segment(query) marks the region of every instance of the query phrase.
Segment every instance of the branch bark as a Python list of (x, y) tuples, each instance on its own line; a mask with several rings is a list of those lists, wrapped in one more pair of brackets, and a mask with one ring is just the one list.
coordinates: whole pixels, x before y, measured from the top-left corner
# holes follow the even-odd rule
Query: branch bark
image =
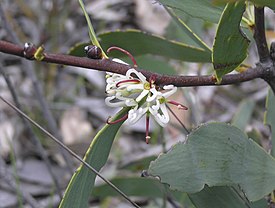
[(270, 86), (274, 94), (275, 94), (275, 73), (274, 60), (272, 60), (272, 55), (269, 51), (266, 39), (265, 28), (265, 24), (264, 7), (256, 7), (256, 5), (254, 9), (255, 19), (255, 23), (254, 38), (256, 43), (260, 61), (258, 65), (262, 67), (262, 69), (264, 76), (262, 77)]
[(271, 61), (270, 55), (266, 39), (265, 30), (264, 7), (256, 7), (254, 8), (255, 20), (255, 24), (254, 37), (257, 47), (260, 60), (261, 64), (262, 63), (272, 62)]
[[(129, 65), (120, 64), (112, 61), (108, 59), (100, 59), (102, 60), (91, 59), (84, 57), (78, 57), (69, 55), (48, 53), (45, 52), (42, 62), (45, 62), (58, 64), (74, 66), (102, 71), (106, 71), (121, 74), (126, 74), (128, 69), (133, 67)], [(156, 76), (156, 84), (161, 85), (165, 85), (172, 84), (179, 87), (206, 86), (212, 86), (217, 85), (215, 77), (211, 75), (199, 76), (177, 76), (165, 75), (151, 72), (147, 70), (143, 69), (136, 69), (142, 72), (148, 79), (152, 76)], [(257, 67), (247, 69), (245, 72), (237, 74), (230, 74), (224, 76), (220, 85), (229, 85), (252, 80), (258, 78), (263, 78), (270, 77), (270, 70), (266, 71), (264, 67), (260, 65), (255, 66)], [(18, 45), (8, 42), (4, 41), (0, 41), (0, 52), (15, 55), (24, 58), (24, 48)]]

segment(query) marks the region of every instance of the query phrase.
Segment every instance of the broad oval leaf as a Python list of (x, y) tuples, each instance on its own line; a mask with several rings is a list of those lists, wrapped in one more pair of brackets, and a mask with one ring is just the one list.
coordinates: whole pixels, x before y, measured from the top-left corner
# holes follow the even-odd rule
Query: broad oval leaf
[(245, 2), (238, 2), (236, 3), (229, 3), (225, 8), (219, 23), (213, 47), (212, 59), (216, 75), (218, 82), (222, 81), (221, 80), (222, 76), (232, 71), (241, 64), (241, 63), (247, 56), (247, 50), (249, 43), (248, 39), (240, 29), (240, 22), (242, 18), (243, 13), (245, 10)]
[[(102, 45), (105, 50), (111, 46), (117, 46), (127, 50), (135, 56), (144, 55), (146, 54), (157, 55), (172, 59), (191, 62), (211, 62), (211, 54), (210, 50), (208, 50), (187, 45), (186, 44), (174, 41), (170, 41), (160, 36), (153, 35), (137, 30), (127, 30), (125, 31), (119, 31), (104, 33), (99, 35), (100, 40)], [(124, 55), (119, 52), (113, 52), (109, 54), (115, 57), (120, 57)]]
[[(88, 207), (88, 202), (92, 192), (94, 185), (96, 174), (94, 173), (85, 166), (81, 164), (72, 177), (67, 187), (63, 198), (58, 208), (79, 207), (84, 208)], [(123, 122), (119, 122), (119, 123), (111, 125), (106, 124), (98, 133), (93, 140), (90, 146), (85, 155), (84, 160), (88, 163), (94, 168), (98, 171), (104, 166), (107, 160), (113, 141), (118, 130)], [(118, 119), (123, 115), (130, 109), (124, 108), (116, 115), (114, 119)]]
[(200, 18), (207, 21), (217, 23), (222, 12), (222, 8), (219, 7), (214, 5), (211, 1), (212, 0), (191, 0), (193, 1), (187, 0), (159, 0), (162, 4), (175, 10), (181, 12), (186, 13), (193, 17)]
[(192, 193), (199, 192), (206, 185), (211, 186), (224, 186), (239, 185), (246, 195), (249, 200), (254, 201), (261, 199), (275, 188), (275, 160), (252, 140), (248, 138), (242, 131), (235, 127), (224, 123), (211, 123), (202, 126), (197, 129), (188, 136), (187, 143), (179, 143), (172, 148), (168, 153), (160, 155), (158, 159), (151, 163), (148, 171), (151, 175), (160, 177), (161, 181), (170, 185), (171, 189)]

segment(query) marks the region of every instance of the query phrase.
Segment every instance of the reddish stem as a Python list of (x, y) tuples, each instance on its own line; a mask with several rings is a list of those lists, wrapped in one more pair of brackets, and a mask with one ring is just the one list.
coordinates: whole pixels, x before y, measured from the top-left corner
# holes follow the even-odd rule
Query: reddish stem
[(111, 120), (110, 116), (107, 120), (106, 123), (110, 125), (119, 123), (120, 122), (125, 121), (128, 117), (128, 113), (126, 114), (120, 118), (114, 121), (109, 121)]
[(188, 110), (188, 107), (185, 106), (175, 101), (171, 100), (167, 102), (167, 103), (175, 105), (179, 108), (177, 109), (184, 110)]
[(150, 117), (147, 113), (146, 118), (146, 138), (145, 136), (146, 140), (147, 145), (149, 143), (149, 139), (151, 138), (149, 135), (149, 119)]
[(132, 61), (134, 65), (134, 67), (137, 67), (137, 63), (135, 59), (132, 54), (128, 51), (126, 50), (116, 46), (111, 46), (113, 47), (108, 48), (107, 53), (109, 53), (111, 51), (116, 50), (120, 51), (128, 56)]
[(127, 79), (129, 80), (124, 80), (117, 83), (116, 86), (117, 87), (119, 87), (120, 84), (127, 83), (135, 83), (136, 84), (140, 83), (140, 80), (134, 79)]

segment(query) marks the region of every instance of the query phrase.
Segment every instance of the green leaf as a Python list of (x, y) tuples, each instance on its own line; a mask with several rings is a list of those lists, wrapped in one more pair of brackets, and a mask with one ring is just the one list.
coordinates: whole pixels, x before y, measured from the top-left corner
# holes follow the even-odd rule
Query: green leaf
[(175, 13), (172, 9), (168, 9), (167, 7), (167, 11), (173, 19), (174, 21), (179, 27), (181, 29), (184, 36), (188, 36), (186, 37), (191, 40), (188, 42), (193, 42), (194, 46), (202, 48), (211, 53), (212, 52), (210, 48), (208, 47), (206, 43), (202, 41), (200, 37), (192, 31), (190, 27), (184, 22), (182, 18)]
[(249, 139), (242, 131), (235, 127), (224, 123), (211, 123), (202, 126), (197, 129), (188, 136), (187, 143), (180, 143), (174, 146), (168, 153), (160, 155), (158, 159), (151, 163), (149, 169), (148, 173), (154, 176), (160, 177), (161, 181), (170, 185), (172, 190), (177, 190), (189, 193), (196, 193), (203, 189), (204, 185), (213, 186), (226, 186), (239, 185), (246, 195), (249, 200), (254, 201), (261, 199), (275, 188), (275, 160), (258, 145), (253, 140)]
[[(127, 196), (141, 197), (152, 198), (162, 198), (166, 196), (172, 196), (173, 199), (179, 202), (185, 207), (193, 208), (193, 206), (191, 202), (186, 193), (183, 193), (169, 190), (166, 185), (160, 183), (158, 180), (149, 178), (133, 177), (128, 177), (130, 178), (123, 177), (125, 178), (115, 178), (111, 180), (111, 182), (124, 192)], [(117, 193), (106, 184), (102, 185), (100, 185), (95, 187), (92, 193), (92, 196), (98, 198), (102, 200), (108, 197), (115, 197), (119, 196)]]
[(84, 48), (86, 48), (84, 47), (90, 44), (89, 42), (84, 42), (82, 43), (78, 43), (74, 45), (74, 46), (69, 49), (68, 54), (73, 56), (84, 57), (86, 56)]
[[(76, 171), (72, 177), (67, 187), (63, 198), (58, 208), (72, 208), (79, 207), (83, 208), (88, 207), (88, 202), (92, 191), (94, 186), (94, 182), (97, 175), (94, 173), (85, 166), (81, 164)], [(90, 146), (85, 155), (84, 160), (88, 163), (98, 171), (104, 166), (106, 162), (114, 139), (116, 134), (123, 122), (118, 122), (120, 123), (110, 125), (106, 124), (98, 133), (93, 140)], [(126, 114), (129, 109), (128, 108), (124, 108), (116, 115), (114, 119), (117, 119)]]
[(236, 3), (229, 3), (225, 8), (219, 23), (214, 43), (213, 47), (213, 51), (212, 58), (217, 80), (220, 82), (223, 75), (224, 75), (232, 71), (241, 64), (243, 60), (247, 57), (247, 49), (249, 44), (249, 40), (247, 38), (241, 30), (240, 26), (240, 22), (242, 18), (243, 13), (245, 10), (245, 2), (238, 2)]
[(148, 156), (134, 160), (135, 161), (130, 161), (130, 162), (119, 167), (121, 169), (125, 169), (137, 172), (137, 171), (141, 171), (147, 169), (148, 169), (149, 165), (151, 161), (156, 159), (158, 157), (154, 155), (150, 156)]
[[(253, 203), (246, 202), (244, 198), (241, 193), (239, 195), (236, 189), (235, 190), (231, 187), (219, 186), (221, 187), (211, 187), (205, 186), (203, 190), (197, 193), (193, 194), (189, 194), (189, 197), (193, 203), (196, 207), (197, 208), (245, 208), (249, 207), (258, 208), (267, 208), (267, 204), (266, 200), (263, 199), (259, 201)], [(246, 203), (250, 204), (247, 207)]]
[[(139, 67), (141, 68), (151, 70), (149, 71), (154, 72), (167, 75), (175, 75), (177, 74), (174, 68), (170, 65), (168, 61), (160, 58), (155, 57), (151, 55), (146, 55), (144, 56), (140, 56), (136, 57), (136, 61), (137, 61)], [(132, 63), (130, 62), (128, 61), (128, 63)]]
[[(263, 6), (261, 7), (265, 6), (269, 7), (273, 9), (275, 9), (275, 1), (273, 0), (249, 0), (249, 1), (258, 6)], [(246, 1), (244, 0), (215, 0), (213, 1), (216, 5), (216, 3), (222, 3), (236, 1)]]
[[(85, 8), (84, 4), (82, 0), (79, 0), (79, 3), (85, 16), (89, 29), (89, 34), (92, 44), (102, 49), (101, 45), (100, 44), (98, 41), (94, 30), (90, 19), (88, 14)], [(102, 50), (103, 57), (107, 58), (107, 57), (104, 51)]]
[[(105, 50), (111, 46), (117, 46), (129, 51), (135, 56), (145, 55), (146, 54), (157, 55), (172, 59), (191, 62), (211, 62), (211, 53), (207, 50), (188, 45), (178, 42), (174, 41), (170, 41), (162, 37), (148, 34), (138, 30), (128, 30), (124, 31), (119, 31), (104, 33), (99, 35), (100, 40), (103, 47)], [(112, 57), (121, 57), (125, 55), (120, 52), (111, 52)]]
[(211, 0), (191, 0), (193, 1), (187, 0), (159, 0), (162, 4), (175, 10), (181, 12), (189, 14), (190, 16), (200, 18), (207, 21), (217, 23), (219, 20), (220, 14), (222, 13), (222, 9), (220, 7), (216, 6), (211, 3)]
[(239, 128), (240, 129), (244, 131), (246, 126), (250, 119), (252, 115), (255, 104), (256, 103), (251, 100), (245, 99), (240, 104), (232, 120), (232, 124)]
[[(111, 181), (111, 182), (124, 192), (127, 196), (141, 196), (151, 198), (162, 198), (165, 192), (164, 186), (158, 180), (146, 178), (136, 177), (132, 177), (134, 178), (116, 178), (112, 180)], [(92, 195), (101, 199), (104, 198), (112, 196), (119, 196), (117, 192), (114, 191), (111, 187), (106, 184), (105, 184), (94, 188)]]
[(264, 121), (265, 125), (269, 125), (271, 129), (271, 134), (272, 148), (271, 153), (274, 157), (275, 155), (275, 107), (274, 109), (275, 102), (275, 98), (274, 94), (273, 94), (271, 89), (270, 88), (266, 99), (266, 110), (264, 118)]

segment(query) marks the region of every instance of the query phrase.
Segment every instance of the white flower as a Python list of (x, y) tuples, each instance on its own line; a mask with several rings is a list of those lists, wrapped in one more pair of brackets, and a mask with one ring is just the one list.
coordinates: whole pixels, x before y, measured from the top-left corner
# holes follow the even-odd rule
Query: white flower
[[(164, 128), (168, 124), (169, 120), (169, 116), (166, 105), (168, 103), (172, 104), (177, 105), (179, 109), (183, 109), (187, 110), (188, 108), (174, 101), (166, 99), (177, 91), (177, 87), (170, 85), (163, 86), (162, 89), (156, 86), (154, 78), (150, 78), (148, 82), (145, 76), (140, 72), (136, 71), (136, 69), (132, 68), (126, 72), (126, 75), (122, 75), (114, 73), (107, 73), (106, 78), (107, 85), (106, 88), (107, 97), (104, 102), (109, 106), (114, 107), (131, 107), (127, 115), (124, 116), (123, 119), (128, 119), (125, 121), (129, 124), (133, 124), (140, 120), (146, 114), (146, 142), (148, 143), (149, 137), (149, 118), (151, 114), (155, 121)], [(112, 60), (120, 63), (127, 64), (118, 59)], [(117, 122), (115, 121), (113, 122), (107, 122), (110, 124)], [(117, 120), (121, 122), (121, 119)]]
[(157, 123), (162, 126), (165, 127), (169, 121), (169, 115), (166, 107), (167, 99), (170, 96), (176, 92), (177, 88), (172, 85), (168, 85), (163, 87), (164, 90), (170, 90), (163, 93), (155, 90), (152, 96), (147, 98), (145, 103), (140, 107), (136, 106), (129, 111), (128, 116), (127, 122), (130, 124), (133, 124), (137, 122), (141, 117), (147, 113), (150, 113), (151, 116), (152, 114), (154, 118)]

